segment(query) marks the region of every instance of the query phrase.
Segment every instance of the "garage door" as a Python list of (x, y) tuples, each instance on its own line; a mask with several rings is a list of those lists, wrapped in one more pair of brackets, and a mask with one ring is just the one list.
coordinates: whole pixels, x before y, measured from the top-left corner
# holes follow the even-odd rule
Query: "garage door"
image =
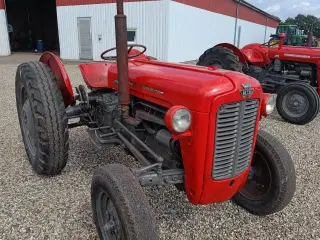
[(78, 32), (79, 36), (80, 54), (80, 59), (93, 59), (92, 46), (91, 24), (91, 18), (78, 18)]

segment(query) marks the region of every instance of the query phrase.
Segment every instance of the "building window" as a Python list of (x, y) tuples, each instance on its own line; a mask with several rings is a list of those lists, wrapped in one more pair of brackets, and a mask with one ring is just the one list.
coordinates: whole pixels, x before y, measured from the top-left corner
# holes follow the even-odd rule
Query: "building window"
[(136, 29), (130, 29), (127, 31), (128, 43), (136, 43)]

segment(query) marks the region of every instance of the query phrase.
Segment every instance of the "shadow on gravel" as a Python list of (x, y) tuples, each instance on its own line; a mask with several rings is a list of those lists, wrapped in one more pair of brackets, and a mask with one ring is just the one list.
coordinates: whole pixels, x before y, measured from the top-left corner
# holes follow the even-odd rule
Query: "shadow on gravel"
[(135, 167), (139, 165), (134, 159), (134, 158), (126, 154), (124, 150), (117, 146), (98, 149), (92, 144), (86, 131), (86, 128), (79, 128), (76, 130), (70, 130), (70, 144), (69, 159), (66, 171), (70, 172), (75, 171), (84, 171), (91, 174), (96, 169), (112, 163), (120, 163), (124, 164), (129, 167)]

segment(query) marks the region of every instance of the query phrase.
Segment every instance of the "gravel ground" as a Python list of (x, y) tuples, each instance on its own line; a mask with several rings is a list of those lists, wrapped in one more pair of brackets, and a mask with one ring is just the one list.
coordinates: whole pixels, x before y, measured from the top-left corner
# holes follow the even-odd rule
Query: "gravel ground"
[[(6, 240), (13, 239), (97, 239), (91, 215), (90, 194), (90, 186), (93, 170), (99, 166), (114, 162), (126, 163), (130, 166), (135, 165), (134, 160), (118, 148), (114, 148), (101, 151), (96, 150), (90, 142), (84, 128), (75, 129), (70, 131), (70, 155), (68, 164), (62, 174), (53, 178), (37, 176), (32, 170), (28, 162), (22, 141), (15, 107), (14, 84), (14, 78), (17, 62), (13, 61), (8, 63), (0, 58), (0, 113), (0, 239)], [(261, 128), (277, 136), (288, 149), (294, 160), (297, 172), (297, 192), (292, 202), (283, 212), (267, 217), (261, 217), (253, 216), (229, 201), (223, 203), (205, 206), (194, 206), (190, 204), (184, 194), (177, 191), (173, 186), (159, 187), (146, 189), (146, 193), (157, 216), (162, 239), (289, 239), (320, 239), (320, 194), (319, 190), (320, 164), (319, 160), (320, 138), (318, 131), (320, 124), (320, 118), (305, 126), (295, 126), (283, 122), (278, 115), (274, 115), (262, 121)], [(81, 84), (81, 76), (76, 66), (68, 64), (66, 67), (71, 78), (74, 86)]]

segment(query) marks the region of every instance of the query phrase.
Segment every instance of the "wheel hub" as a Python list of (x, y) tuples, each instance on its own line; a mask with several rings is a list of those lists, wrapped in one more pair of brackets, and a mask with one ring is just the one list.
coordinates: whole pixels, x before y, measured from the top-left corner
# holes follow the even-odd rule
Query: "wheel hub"
[(26, 137), (28, 148), (33, 156), (34, 155), (36, 154), (36, 129), (33, 115), (31, 107), (31, 103), (30, 102), (27, 98), (23, 105), (22, 112), (22, 123), (24, 132)]
[(250, 200), (257, 201), (262, 199), (267, 195), (271, 188), (272, 178), (271, 171), (269, 166), (266, 160), (263, 155), (259, 152), (255, 152), (252, 162), (252, 164), (248, 178), (246, 183), (242, 190), (240, 192), (243, 196)]
[(297, 92), (293, 92), (288, 94), (284, 97), (283, 106), (283, 107), (287, 113), (289, 115), (293, 117), (301, 117), (307, 113), (309, 106), (309, 102), (307, 98), (303, 93)]
[(103, 237), (103, 239), (108, 240), (120, 240), (124, 239), (123, 234), (123, 232), (120, 219), (115, 207), (111, 199), (108, 194), (104, 191), (101, 191), (98, 196), (96, 204), (97, 208), (97, 212), (99, 224)]

